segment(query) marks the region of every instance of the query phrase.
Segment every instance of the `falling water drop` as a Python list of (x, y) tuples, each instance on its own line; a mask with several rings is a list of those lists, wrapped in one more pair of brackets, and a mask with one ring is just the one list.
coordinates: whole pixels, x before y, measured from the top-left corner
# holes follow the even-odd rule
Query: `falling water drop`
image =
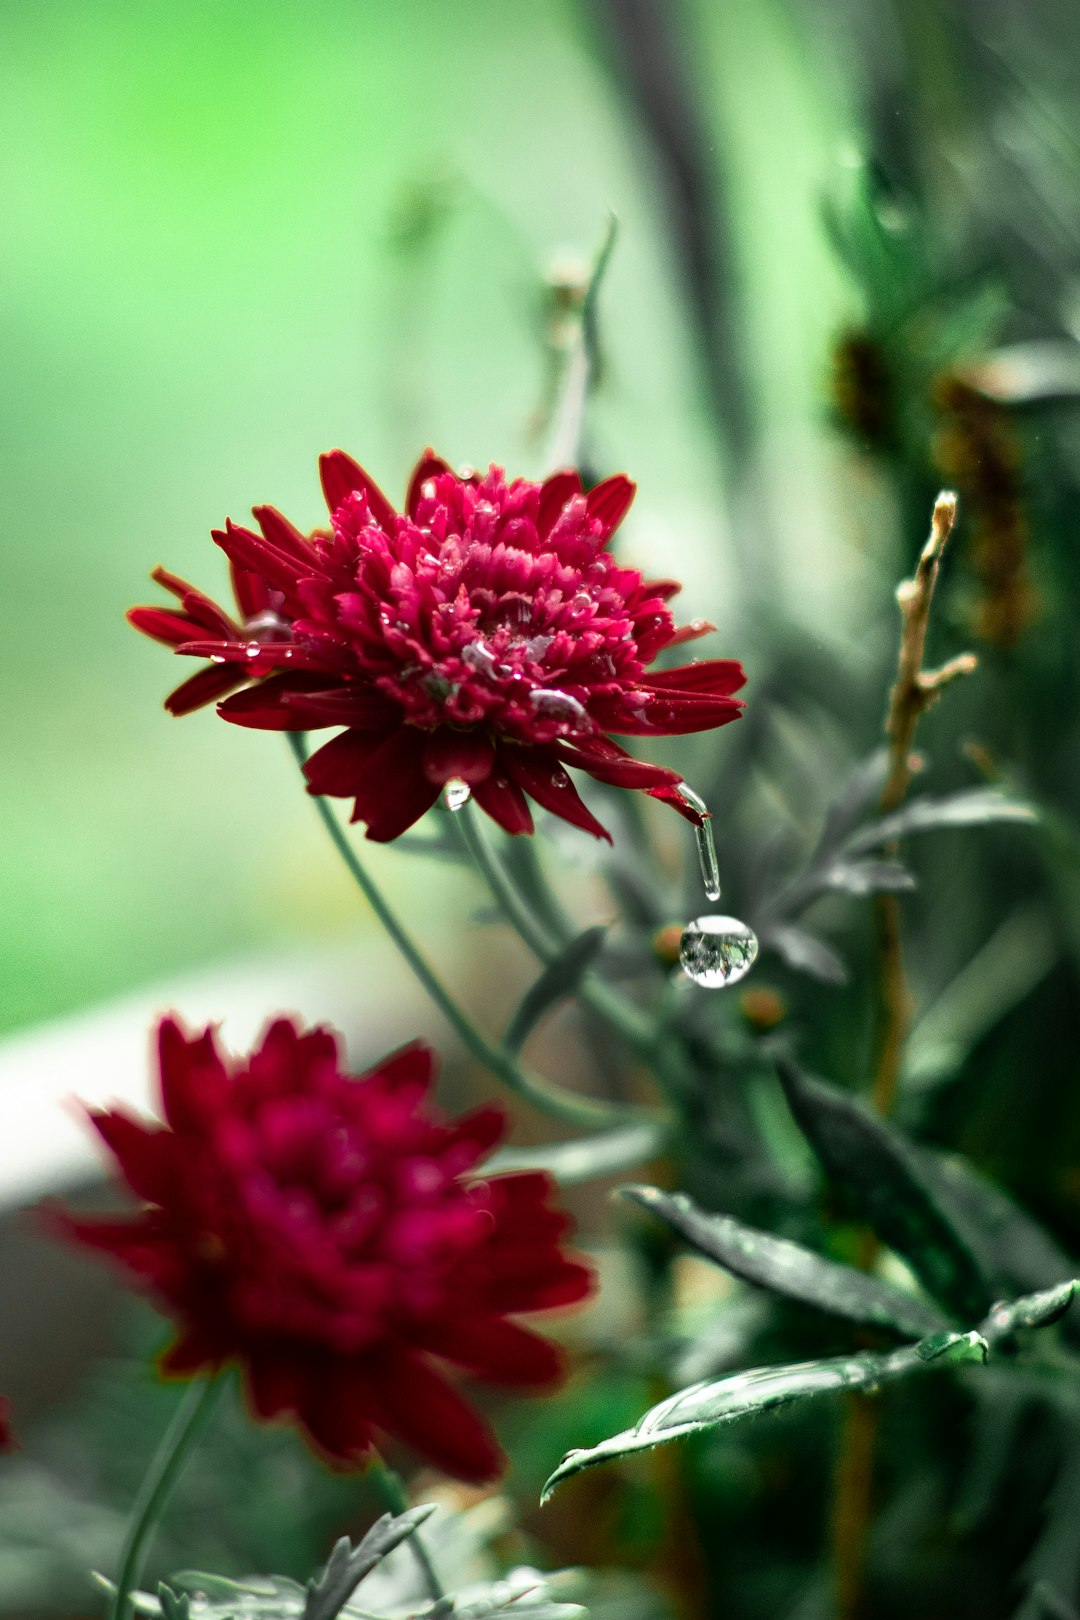
[(680, 959), (685, 972), (697, 984), (707, 988), (720, 988), (736, 983), (746, 975), (756, 959), (759, 947), (756, 935), (743, 921), (729, 916), (718, 915), (701, 917), (689, 923), (683, 932), (680, 944)]
[(700, 824), (695, 825), (696, 844), (703, 883), (707, 898), (711, 901), (720, 900), (721, 888), (718, 859), (712, 827), (711, 814), (705, 801), (683, 781), (677, 790), (684, 802), (704, 818)]
[(444, 801), (448, 809), (452, 812), (456, 812), (462, 809), (468, 802), (471, 796), (471, 789), (469, 784), (459, 777), (452, 777), (444, 784)]

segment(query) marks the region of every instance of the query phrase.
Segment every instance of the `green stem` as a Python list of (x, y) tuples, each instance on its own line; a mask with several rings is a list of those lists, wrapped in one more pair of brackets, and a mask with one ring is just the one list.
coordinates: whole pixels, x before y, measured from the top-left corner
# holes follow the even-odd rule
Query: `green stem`
[(150, 1465), (134, 1504), (111, 1613), (110, 1620), (129, 1620), (133, 1612), (132, 1595), (141, 1576), (146, 1550), (172, 1492), (193, 1448), (206, 1425), (224, 1389), (224, 1379), (219, 1377), (197, 1381), (189, 1386)]
[[(460, 814), (463, 836), (473, 860), (507, 919), (525, 943), (545, 966), (558, 954), (558, 945), (538, 923), (511, 881), (504, 866), (491, 849), (480, 829), (474, 807), (470, 805)], [(661, 1044), (661, 1032), (653, 1019), (642, 1013), (612, 987), (589, 973), (579, 983), (575, 993), (578, 999), (620, 1035), (643, 1058), (654, 1060)]]
[[(395, 1516), (399, 1516), (408, 1510), (409, 1504), (400, 1475), (387, 1465), (379, 1453), (374, 1451), (368, 1471), (369, 1475), (385, 1509)], [(432, 1600), (436, 1603), (445, 1596), (445, 1589), (418, 1529), (408, 1539), (408, 1544), (419, 1567)]]
[[(574, 1094), (522, 1068), (508, 1052), (488, 1041), (452, 998), (403, 927), (360, 860), (325, 798), (313, 796), (314, 805), (335, 847), (351, 875), (414, 974), (472, 1055), (508, 1088), (540, 1110), (571, 1123), (595, 1130), (641, 1116), (639, 1111)], [(289, 743), (299, 763), (304, 764), (304, 744), (302, 734), (287, 733)]]

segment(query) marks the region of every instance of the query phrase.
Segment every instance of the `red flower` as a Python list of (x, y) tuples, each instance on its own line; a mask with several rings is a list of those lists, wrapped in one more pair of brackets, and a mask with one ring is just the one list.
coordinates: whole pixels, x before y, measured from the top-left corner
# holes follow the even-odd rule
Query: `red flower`
[(267, 729), (347, 728), (308, 759), (306, 770), (310, 792), (355, 798), (354, 816), (378, 842), (394, 839), (429, 809), (448, 780), (465, 783), (481, 807), (511, 834), (533, 830), (528, 799), (598, 836), (609, 836), (581, 801), (565, 767), (667, 800), (695, 822), (702, 817), (678, 796), (679, 773), (633, 759), (607, 734), (654, 737), (710, 730), (738, 717), (743, 670), (733, 661), (709, 660), (649, 674), (657, 654), (712, 629), (702, 621), (678, 630), (666, 603), (679, 587), (620, 566), (605, 546), (631, 503), (635, 485), (619, 474), (584, 493), (577, 472), (561, 472), (543, 482), (505, 481), (501, 470), (458, 476), (429, 450), (412, 475), (404, 515), (398, 514), (364, 471), (340, 450), (319, 463), (332, 529), (305, 536), (271, 507), (255, 508), (260, 533), (229, 524), (213, 536), (229, 557), (240, 615), (235, 619), (190, 586), (159, 569), (154, 577), (179, 598), (180, 609), (135, 608), (128, 617), (143, 632), (211, 663), (173, 692), (165, 705), (176, 715), (231, 692), (218, 711), (233, 723)]
[(237, 1362), (251, 1407), (260, 1419), (294, 1418), (326, 1457), (349, 1466), (362, 1462), (377, 1429), (401, 1439), (451, 1474), (475, 1482), (495, 1475), (503, 1459), (491, 1432), (436, 1364), (445, 1361), (495, 1383), (542, 1388), (557, 1383), (562, 1369), (557, 1349), (511, 1318), (580, 1300), (590, 1289), (590, 1271), (559, 1248), (569, 1219), (549, 1206), (551, 1182), (544, 1174), (514, 1173), (484, 1181), (469, 1177), (506, 1128), (502, 1110), (488, 1106), (449, 1122), (428, 1104), (434, 1054), (420, 1043), (404, 1048), (358, 1079), (342, 1072), (337, 1037), (325, 1028), (303, 1033), (286, 1018), (272, 1023), (249, 1058), (223, 1058), (211, 1029), (191, 1037), (170, 1017), (158, 1029), (163, 1127), (117, 1108), (89, 1115), (128, 1185), (146, 1206), (128, 1219), (56, 1218), (65, 1233), (118, 1260), (176, 1321), (177, 1337), (162, 1359), (165, 1373), (184, 1377)]

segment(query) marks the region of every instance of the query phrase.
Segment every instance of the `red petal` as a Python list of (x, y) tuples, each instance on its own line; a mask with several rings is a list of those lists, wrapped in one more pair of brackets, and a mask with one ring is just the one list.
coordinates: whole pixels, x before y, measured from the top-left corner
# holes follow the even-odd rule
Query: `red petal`
[(299, 1402), (300, 1419), (318, 1447), (331, 1459), (348, 1466), (356, 1466), (362, 1462), (372, 1445), (372, 1392), (367, 1363), (356, 1360), (313, 1358), (303, 1375), (303, 1387)]
[(590, 490), (586, 498), (587, 512), (590, 519), (598, 520), (602, 526), (601, 539), (606, 541), (618, 526), (632, 502), (637, 486), (624, 475), (618, 474), (605, 480)]
[(648, 688), (728, 695), (740, 689), (746, 682), (745, 672), (740, 662), (728, 660), (698, 660), (670, 670), (653, 672), (643, 677), (639, 684)]
[(352, 492), (363, 492), (366, 496), (372, 520), (389, 533), (393, 534), (397, 516), (392, 506), (375, 483), (354, 459), (338, 448), (321, 456), (319, 460), (320, 480), (329, 511), (333, 513)]
[(216, 1332), (207, 1332), (202, 1326), (186, 1328), (172, 1345), (168, 1347), (158, 1359), (158, 1367), (164, 1378), (189, 1378), (206, 1368), (220, 1366), (229, 1356), (229, 1348)]
[(495, 761), (495, 750), (489, 737), (478, 731), (466, 732), (443, 728), (428, 735), (422, 750), (421, 767), (428, 780), (441, 786), (455, 776), (470, 784), (478, 783), (490, 775)]
[(473, 796), (478, 805), (509, 834), (527, 834), (533, 831), (534, 825), (527, 801), (520, 787), (497, 767), (495, 771), (483, 781), (473, 785)]
[(486, 1297), (489, 1308), (502, 1312), (518, 1313), (562, 1308), (580, 1301), (593, 1291), (594, 1281), (591, 1269), (579, 1263), (565, 1260), (556, 1253), (546, 1260), (522, 1244), (493, 1259), (488, 1269)]
[(700, 638), (716, 630), (716, 626), (709, 621), (699, 620), (677, 628), (665, 645), (668, 648), (679, 646)]
[(129, 623), (140, 632), (164, 644), (175, 646), (191, 639), (195, 628), (191, 619), (172, 610), (146, 606), (129, 609), (126, 616)]
[(500, 755), (500, 763), (523, 790), (543, 808), (599, 838), (612, 842), (610, 835), (587, 808), (557, 755), (544, 753), (537, 749), (519, 749), (505, 746)]
[(500, 1104), (485, 1104), (452, 1121), (452, 1128), (456, 1145), (468, 1144), (472, 1151), (474, 1164), (485, 1157), (505, 1136), (509, 1128), (509, 1120), (505, 1110)]
[(506, 1462), (488, 1426), (425, 1359), (408, 1349), (385, 1352), (372, 1369), (372, 1381), (377, 1403), (375, 1417), (379, 1426), (401, 1439), (449, 1474), (472, 1483), (484, 1483), (497, 1476)]
[(485, 1379), (511, 1386), (542, 1388), (557, 1384), (564, 1375), (563, 1357), (553, 1344), (519, 1325), (499, 1318), (468, 1316), (463, 1313), (435, 1324), (425, 1330), (425, 1344), (430, 1350)]
[(665, 601), (669, 600), (680, 592), (683, 588), (681, 582), (671, 579), (663, 578), (641, 582), (640, 593), (642, 599), (657, 597)]
[(390, 842), (413, 825), (438, 799), (439, 787), (425, 776), (420, 764), (425, 735), (410, 726), (402, 726), (386, 740), (371, 757), (362, 781), (355, 791), (355, 804), (352, 820), (366, 822), (366, 838), (378, 842)]
[(347, 682), (336, 688), (300, 693), (300, 689), (287, 700), (290, 706), (298, 709), (311, 726), (343, 725), (362, 730), (379, 730), (385, 735), (390, 728), (400, 722), (401, 710), (374, 687), (353, 682)]
[(236, 693), (218, 706), (218, 714), (232, 723), (253, 728), (286, 731), (306, 730), (308, 722), (305, 716), (287, 701), (294, 696), (303, 696), (306, 682), (318, 686), (326, 677), (314, 673), (309, 675), (276, 674)]
[(146, 1202), (165, 1204), (175, 1184), (176, 1155), (173, 1150), (175, 1139), (172, 1133), (162, 1128), (145, 1124), (120, 1107), (103, 1111), (92, 1111), (90, 1116), (92, 1124), (116, 1159), (124, 1178), (134, 1193)]
[(646, 705), (638, 708), (621, 697), (610, 699), (600, 697), (594, 700), (590, 710), (602, 729), (620, 735), (637, 736), (680, 735), (714, 729), (737, 718), (744, 706), (740, 700), (726, 696), (673, 693), (665, 690), (649, 697)]
[(165, 701), (165, 709), (175, 717), (180, 717), (216, 700), (246, 679), (247, 672), (235, 664), (212, 664), (200, 670), (176, 688)]
[(415, 1088), (421, 1092), (426, 1092), (433, 1083), (435, 1067), (435, 1052), (423, 1041), (414, 1041), (383, 1059), (361, 1078), (378, 1076), (389, 1089)]
[(266, 581), (290, 595), (294, 595), (298, 579), (313, 571), (276, 547), (260, 535), (227, 520), (225, 530), (212, 530), (212, 537), (235, 565), (255, 573)]
[(536, 524), (538, 536), (542, 540), (546, 539), (569, 501), (583, 493), (581, 478), (578, 472), (570, 470), (556, 473), (545, 481), (540, 492)]
[(191, 584), (162, 567), (158, 566), (150, 573), (150, 578), (181, 600), (196, 588)]
[(296, 1413), (300, 1410), (308, 1391), (310, 1372), (306, 1363), (298, 1356), (285, 1352), (258, 1349), (245, 1364), (245, 1391), (258, 1418), (267, 1421), (284, 1414)]
[(418, 462), (411, 476), (406, 497), (405, 511), (411, 517), (415, 517), (420, 502), (423, 484), (429, 480), (453, 471), (448, 464), (429, 447)]
[(565, 744), (558, 745), (559, 756), (566, 764), (585, 771), (597, 780), (614, 786), (628, 788), (647, 788), (677, 783), (682, 779), (676, 771), (638, 760), (608, 738), (593, 738), (572, 748)]
[(230, 560), (229, 565), (230, 577), (234, 595), (241, 613), (245, 619), (250, 619), (268, 610), (274, 593), (269, 585), (261, 577), (248, 569), (242, 568)]
[(703, 826), (708, 818), (686, 801), (679, 792), (678, 785), (646, 789), (648, 795), (668, 804), (695, 826)]
[(307, 537), (275, 508), (269, 505), (260, 505), (253, 508), (253, 514), (265, 538), (281, 553), (293, 558), (307, 571), (315, 571), (318, 566), (318, 559)]
[(163, 1110), (167, 1122), (177, 1133), (202, 1130), (208, 1121), (218, 1112), (228, 1084), (228, 1075), (217, 1048), (212, 1027), (208, 1027), (197, 1035), (189, 1037), (173, 1017), (165, 1017), (160, 1022), (157, 1033), (160, 1090)]
[(303, 768), (310, 793), (321, 796), (353, 797), (359, 790), (371, 759), (387, 739), (385, 732), (348, 730), (322, 746), (306, 761)]

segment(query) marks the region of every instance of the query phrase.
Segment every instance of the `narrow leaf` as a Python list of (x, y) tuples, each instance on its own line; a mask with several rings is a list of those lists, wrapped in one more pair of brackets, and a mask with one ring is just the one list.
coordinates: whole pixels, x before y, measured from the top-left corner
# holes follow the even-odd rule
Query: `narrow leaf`
[(620, 1188), (620, 1193), (658, 1216), (700, 1254), (739, 1277), (776, 1294), (857, 1323), (890, 1328), (908, 1338), (934, 1333), (948, 1326), (947, 1320), (937, 1309), (891, 1285), (845, 1265), (831, 1261), (796, 1243), (744, 1225), (731, 1217), (703, 1212), (684, 1194), (669, 1194), (648, 1185)]
[(985, 1363), (992, 1347), (1021, 1327), (1042, 1327), (1060, 1318), (1079, 1284), (1072, 1282), (995, 1307), (977, 1329), (966, 1331), (941, 1331), (887, 1353), (865, 1352), (788, 1365), (760, 1368), (692, 1385), (651, 1408), (633, 1428), (611, 1437), (590, 1448), (570, 1451), (546, 1483), (541, 1500), (546, 1501), (561, 1482), (589, 1467), (665, 1443), (840, 1389), (876, 1392), (882, 1385), (914, 1374), (970, 1362)]
[(803, 1074), (789, 1058), (777, 1056), (777, 1070), (793, 1115), (830, 1178), (848, 1190), (860, 1211), (882, 1241), (905, 1257), (933, 1298), (960, 1317), (980, 1315), (993, 1296), (969, 1248), (955, 1230), (921, 1170), (916, 1148), (895, 1128), (853, 1098)]
[(1037, 822), (1038, 814), (1034, 807), (1019, 800), (1013, 799), (994, 788), (976, 787), (938, 798), (925, 796), (913, 798), (892, 814), (878, 819), (860, 828), (847, 839), (845, 846), (846, 853), (859, 853), (879, 848), (909, 834), (943, 828), (983, 825), (993, 822)]
[(578, 1140), (532, 1147), (503, 1149), (485, 1163), (485, 1175), (540, 1169), (547, 1171), (563, 1186), (576, 1185), (601, 1176), (619, 1173), (655, 1157), (663, 1148), (667, 1133), (662, 1122), (642, 1121)]
[(898, 860), (882, 859), (837, 859), (821, 873), (822, 886), (860, 897), (876, 893), (910, 891), (917, 887), (915, 877)]
[(846, 983), (848, 976), (845, 964), (836, 951), (819, 936), (804, 928), (786, 923), (761, 929), (762, 948), (774, 950), (790, 968), (827, 984), (840, 985)]
[(584, 974), (602, 947), (607, 931), (607, 925), (597, 925), (579, 934), (551, 961), (527, 992), (508, 1026), (503, 1045), (513, 1054), (520, 1052), (533, 1028), (554, 1005), (574, 994)]
[(323, 1573), (310, 1587), (301, 1620), (334, 1620), (359, 1584), (393, 1549), (410, 1536), (437, 1510), (434, 1504), (414, 1507), (397, 1517), (386, 1513), (372, 1526), (357, 1547), (352, 1548), (347, 1538), (342, 1538), (335, 1544)]
[(883, 746), (857, 763), (828, 808), (812, 865), (820, 857), (835, 850), (858, 822), (865, 812), (878, 803), (887, 776), (889, 759), (889, 753)]
[[(987, 1346), (977, 1332), (941, 1334), (887, 1353), (866, 1352), (796, 1364), (760, 1368), (691, 1386), (650, 1409), (633, 1429), (622, 1432), (591, 1448), (571, 1451), (546, 1483), (541, 1500), (546, 1501), (561, 1482), (588, 1467), (661, 1444), (837, 1390), (876, 1390), (881, 1384), (919, 1372), (966, 1361), (985, 1361)], [(922, 1345), (930, 1346), (929, 1353), (922, 1353)]]

